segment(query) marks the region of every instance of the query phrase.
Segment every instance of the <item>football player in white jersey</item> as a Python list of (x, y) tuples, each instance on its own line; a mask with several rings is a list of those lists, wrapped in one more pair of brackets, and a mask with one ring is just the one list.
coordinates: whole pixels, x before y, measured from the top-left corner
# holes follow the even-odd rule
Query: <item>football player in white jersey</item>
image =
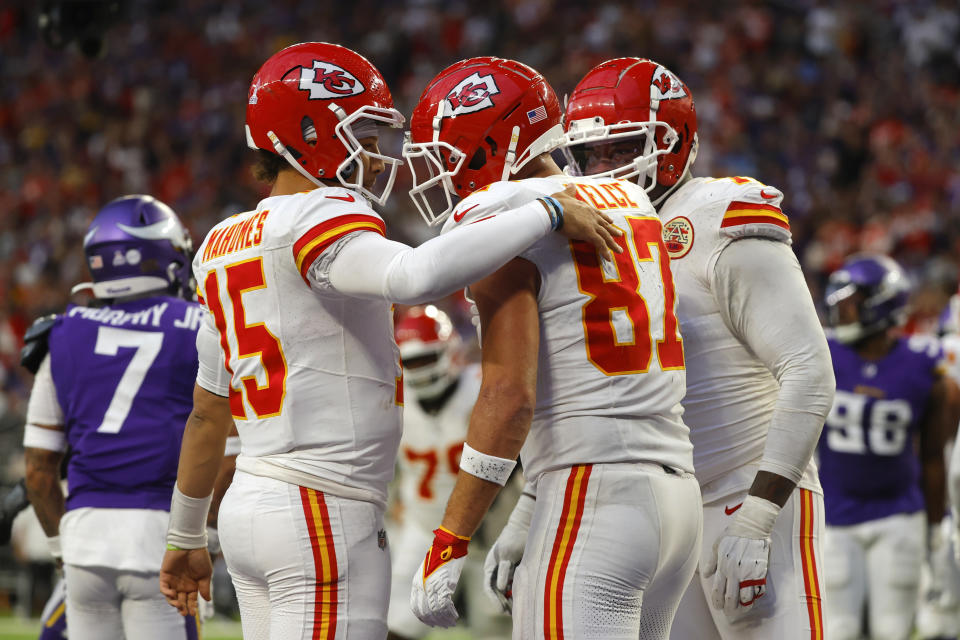
[(664, 240), (676, 273), (680, 321), (688, 367), (684, 420), (690, 426), (696, 472), (704, 500), (704, 531), (699, 570), (681, 604), (671, 636), (679, 640), (801, 638), (823, 638), (820, 563), (823, 499), (812, 455), (835, 391), (828, 347), (797, 259), (792, 252), (788, 217), (781, 211), (782, 192), (751, 178), (694, 178), (689, 172), (698, 148), (695, 106), (689, 90), (672, 72), (652, 61), (633, 57), (607, 61), (590, 71), (573, 91), (566, 109), (569, 173), (615, 177), (639, 183), (648, 193), (663, 222)]
[[(551, 238), (538, 242), (493, 274), (469, 286), (481, 320), (482, 382), (461, 458), (459, 474), (440, 526), (412, 584), (411, 604), (420, 619), (434, 626), (452, 626), (458, 615), (452, 601), (470, 539), (520, 454), (531, 491), (521, 502), (520, 512), (532, 514), (526, 550), (512, 583), (514, 638), (666, 638), (677, 604), (693, 573), (699, 548), (701, 519), (700, 495), (692, 470), (692, 449), (679, 404), (684, 392), (683, 346), (676, 321), (673, 279), (657, 216), (641, 188), (623, 181), (564, 176), (548, 152), (563, 141), (560, 106), (552, 89), (538, 72), (520, 63), (496, 58), (473, 58), (447, 68), (431, 81), (413, 112), (405, 159), (419, 158), (437, 169), (432, 182), (465, 199), (439, 213), (423, 210), (433, 222), (446, 220), (445, 233), (486, 220), (572, 184), (583, 199), (607, 211), (625, 233), (618, 239), (623, 251), (608, 261), (587, 244)], [(507, 599), (512, 566), (489, 579)], [(429, 183), (416, 181), (414, 190), (424, 196)]]
[[(413, 307), (403, 312), (396, 324), (395, 333), (403, 365), (404, 383), (403, 432), (398, 459), (396, 500), (399, 506), (400, 525), (396, 533), (391, 532), (392, 575), (391, 600), (388, 616), (389, 640), (423, 638), (431, 629), (417, 619), (409, 605), (411, 581), (433, 536), (430, 526), (439, 521), (455, 481), (470, 415), (480, 387), (480, 368), (475, 364), (464, 364), (464, 346), (456, 329), (447, 314), (432, 305)], [(465, 596), (469, 610), (469, 628), (474, 637), (501, 637), (510, 624), (509, 618), (499, 615), (484, 595), (479, 581), (466, 584)]]
[[(925, 640), (937, 640), (956, 637), (960, 632), (960, 449), (957, 434), (951, 433), (953, 441), (948, 468), (948, 493), (951, 510), (943, 519), (939, 540), (934, 536), (928, 536), (928, 540), (937, 540), (943, 545), (940, 549), (932, 549), (921, 577), (922, 592), (917, 614), (917, 633)], [(939, 329), (944, 357), (945, 372), (956, 384), (960, 384), (960, 293), (952, 296), (943, 312)], [(950, 399), (956, 413), (959, 398), (954, 397)]]
[[(236, 421), (241, 443), (234, 479), (219, 512), (220, 542), (237, 592), (245, 638), (372, 638), (385, 636), (390, 572), (382, 521), (387, 485), (393, 473), (401, 429), (399, 390), (400, 365), (392, 326), (391, 301), (412, 303), (441, 296), (489, 272), (552, 230), (598, 242), (603, 252), (617, 246), (610, 233), (617, 233), (602, 214), (561, 193), (566, 212), (559, 215), (546, 202), (534, 202), (504, 217), (413, 248), (385, 239), (384, 222), (367, 201), (385, 202), (399, 161), (379, 153), (377, 125), (400, 126), (403, 121), (379, 72), (360, 54), (330, 43), (302, 43), (277, 52), (257, 71), (247, 96), (247, 139), (260, 156), (259, 173), (273, 184), (271, 194), (253, 210), (226, 219), (211, 230), (196, 253), (193, 269), (202, 303), (210, 313), (198, 336), (200, 366), (173, 499), (160, 585), (169, 602), (183, 613), (194, 613), (197, 589), (207, 595), (211, 569), (203, 529), (216, 470), (229, 426)], [(382, 191), (374, 182), (389, 167)]]

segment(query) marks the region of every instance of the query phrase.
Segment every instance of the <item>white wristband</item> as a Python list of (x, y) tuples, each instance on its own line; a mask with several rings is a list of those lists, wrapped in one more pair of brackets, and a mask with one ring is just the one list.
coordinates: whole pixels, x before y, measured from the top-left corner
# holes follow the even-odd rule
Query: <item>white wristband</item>
[(479, 452), (464, 443), (459, 466), (460, 470), (464, 471), (481, 479), (495, 483), (502, 486), (507, 482), (516, 464), (516, 460), (505, 459)]
[(736, 534), (746, 538), (757, 539), (767, 538), (771, 535), (775, 522), (781, 510), (779, 506), (768, 500), (752, 495), (747, 495), (732, 525), (731, 530), (735, 528)]
[(185, 496), (175, 484), (171, 501), (170, 520), (166, 537), (168, 548), (172, 547), (180, 550), (204, 548), (208, 545), (206, 527), (206, 522), (209, 509), (212, 499), (212, 493), (204, 498), (196, 498)]
[(49, 550), (54, 559), (58, 560), (62, 558), (62, 551), (60, 537), (59, 535), (55, 536), (51, 536), (47, 537), (47, 542)]

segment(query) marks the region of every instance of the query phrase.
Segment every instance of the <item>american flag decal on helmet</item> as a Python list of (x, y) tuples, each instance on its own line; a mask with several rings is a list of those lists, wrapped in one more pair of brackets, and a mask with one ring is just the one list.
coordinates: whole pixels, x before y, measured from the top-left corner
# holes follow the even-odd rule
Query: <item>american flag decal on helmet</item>
[(546, 108), (542, 105), (532, 110), (528, 111), (526, 114), (529, 124), (533, 124), (537, 122), (541, 121), (547, 118)]

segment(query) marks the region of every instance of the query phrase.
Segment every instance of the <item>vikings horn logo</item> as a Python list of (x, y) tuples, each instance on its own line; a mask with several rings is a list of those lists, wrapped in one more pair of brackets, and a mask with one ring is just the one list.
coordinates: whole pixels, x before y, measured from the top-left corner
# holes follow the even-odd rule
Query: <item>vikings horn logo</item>
[(299, 89), (310, 93), (309, 100), (343, 98), (362, 93), (365, 89), (362, 83), (354, 76), (343, 68), (329, 62), (314, 60), (311, 68), (300, 66)]
[(462, 80), (449, 92), (445, 99), (444, 117), (454, 117), (462, 114), (476, 112), (494, 106), (494, 102), (491, 97), (501, 92), (496, 84), (492, 75), (488, 74), (482, 76), (475, 72)]

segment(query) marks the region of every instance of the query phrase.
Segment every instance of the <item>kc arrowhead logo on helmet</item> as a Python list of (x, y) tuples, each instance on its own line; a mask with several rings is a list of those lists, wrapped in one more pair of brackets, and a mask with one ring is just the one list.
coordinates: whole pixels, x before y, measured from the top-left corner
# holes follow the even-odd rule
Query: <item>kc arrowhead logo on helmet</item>
[(653, 74), (651, 84), (660, 94), (651, 96), (658, 99), (673, 99), (682, 98), (687, 95), (683, 85), (676, 76), (664, 67), (660, 65)]
[(496, 84), (492, 75), (488, 74), (482, 76), (478, 73), (474, 73), (459, 82), (446, 97), (445, 117), (452, 117), (485, 109), (495, 106), (491, 96), (501, 93)]
[(309, 100), (342, 98), (362, 93), (365, 89), (362, 83), (354, 76), (343, 68), (329, 62), (314, 60), (312, 68), (300, 67), (299, 90), (310, 92)]

